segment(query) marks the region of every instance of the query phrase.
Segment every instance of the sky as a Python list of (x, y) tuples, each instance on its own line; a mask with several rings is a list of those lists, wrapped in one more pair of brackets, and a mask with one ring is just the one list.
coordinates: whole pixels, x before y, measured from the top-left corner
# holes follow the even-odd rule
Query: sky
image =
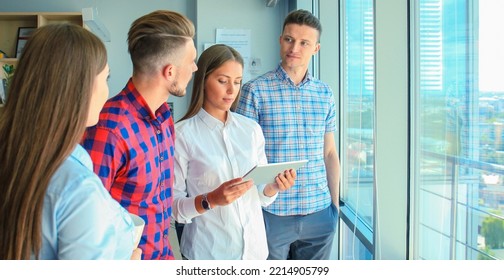
[(504, 0), (479, 0), (479, 10), (480, 14), (479, 19), (479, 87), (480, 91), (491, 91), (504, 92), (504, 16), (502, 16), (504, 11)]

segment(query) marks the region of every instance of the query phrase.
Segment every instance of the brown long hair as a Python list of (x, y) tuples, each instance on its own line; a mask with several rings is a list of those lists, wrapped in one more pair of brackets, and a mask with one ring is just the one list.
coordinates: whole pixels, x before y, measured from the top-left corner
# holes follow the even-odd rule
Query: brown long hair
[(36, 30), (26, 44), (13, 77), (5, 107), (0, 117), (0, 259), (30, 259), (33, 254), (37, 259), (42, 243), (42, 213), (44, 197), (51, 177), (62, 163), (71, 153), (81, 138), (86, 127), (93, 83), (96, 77), (106, 66), (107, 56), (104, 44), (94, 35), (80, 26), (69, 24), (56, 24), (42, 27)]
[[(231, 47), (223, 44), (217, 44), (210, 47), (203, 52), (198, 60), (197, 65), (198, 69), (195, 74), (193, 82), (192, 95), (188, 110), (184, 116), (182, 117), (180, 121), (190, 118), (198, 113), (199, 110), (203, 107), (205, 82), (208, 75), (210, 75), (214, 70), (218, 68), (226, 62), (231, 60), (240, 63), (243, 68), (244, 63), (242, 57), (238, 51)], [(230, 109), (234, 110), (239, 100), (240, 92), (239, 92)]]

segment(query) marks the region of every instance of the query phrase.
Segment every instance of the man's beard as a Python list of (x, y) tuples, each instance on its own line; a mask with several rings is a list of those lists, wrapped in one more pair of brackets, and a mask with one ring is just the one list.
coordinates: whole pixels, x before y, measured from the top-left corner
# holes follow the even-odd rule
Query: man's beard
[(178, 97), (182, 97), (185, 96), (186, 92), (186, 90), (178, 87), (178, 83), (176, 81), (172, 86), (172, 87), (169, 91), (170, 95)]

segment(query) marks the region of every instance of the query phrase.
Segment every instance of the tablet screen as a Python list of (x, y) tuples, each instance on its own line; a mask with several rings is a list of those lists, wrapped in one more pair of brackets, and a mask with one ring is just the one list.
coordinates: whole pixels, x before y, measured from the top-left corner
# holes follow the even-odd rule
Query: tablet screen
[(262, 165), (258, 165), (253, 168), (242, 177), (244, 181), (248, 180), (253, 179), (256, 185), (262, 184), (275, 183), (275, 177), (280, 173), (286, 170), (293, 169), (295, 170), (305, 165), (309, 160), (301, 160), (299, 161), (293, 161), (287, 162), (266, 164)]

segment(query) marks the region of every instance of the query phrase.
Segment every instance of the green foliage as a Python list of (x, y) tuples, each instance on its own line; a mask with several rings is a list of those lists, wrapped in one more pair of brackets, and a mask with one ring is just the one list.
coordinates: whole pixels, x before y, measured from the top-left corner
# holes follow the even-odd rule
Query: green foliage
[(493, 216), (489, 216), (484, 219), (482, 226), (481, 233), (485, 238), (485, 243), (487, 248), (492, 249), (504, 249), (504, 220), (498, 218)]
[(3, 69), (5, 73), (7, 78), (13, 75), (15, 69), (14, 65), (10, 64), (4, 64), (3, 67)]
[(10, 64), (4, 64), (2, 67), (5, 74), (6, 84), (6, 89), (9, 86), (11, 81), (14, 74), (15, 69), (14, 65)]
[(492, 254), (491, 250), (487, 247), (486, 246), (483, 250), (486, 254), (487, 255), (480, 253), (479, 252), (477, 259), (480, 260), (494, 260), (488, 255), (492, 255)]
[(3, 86), (3, 94), (1, 98), (0, 99), (0, 103), (5, 103), (9, 89), (9, 87), (11, 83), (15, 68), (14, 65), (10, 64), (3, 64), (2, 67), (4, 72), (4, 76), (3, 80), (4, 81), (0, 80), (0, 86)]

